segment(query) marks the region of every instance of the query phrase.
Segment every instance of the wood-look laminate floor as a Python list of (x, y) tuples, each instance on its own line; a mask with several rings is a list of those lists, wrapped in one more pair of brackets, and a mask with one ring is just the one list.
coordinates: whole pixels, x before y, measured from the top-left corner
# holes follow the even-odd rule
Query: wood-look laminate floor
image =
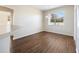
[(76, 52), (75, 48), (76, 50), (75, 45), (75, 43), (73, 37), (59, 34), (47, 32), (41, 32), (36, 34), (35, 34), (21, 38), (13, 41), (13, 52), (18, 53), (75, 53)]

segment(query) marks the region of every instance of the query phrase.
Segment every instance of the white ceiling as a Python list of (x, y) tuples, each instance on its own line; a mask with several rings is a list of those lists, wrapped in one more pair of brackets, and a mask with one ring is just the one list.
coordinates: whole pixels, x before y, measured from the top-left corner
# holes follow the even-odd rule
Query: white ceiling
[[(64, 5), (29, 5), (30, 6), (31, 6), (38, 9), (43, 11), (55, 8), (63, 6)], [(9, 6), (11, 5), (7, 5), (6, 6), (13, 7), (20, 6), (18, 5), (13, 5)], [(20, 5), (21, 7), (28, 6), (28, 5), (24, 5)]]
[(33, 7), (37, 8), (43, 11), (48, 10), (54, 8), (60, 7), (64, 5), (34, 5)]

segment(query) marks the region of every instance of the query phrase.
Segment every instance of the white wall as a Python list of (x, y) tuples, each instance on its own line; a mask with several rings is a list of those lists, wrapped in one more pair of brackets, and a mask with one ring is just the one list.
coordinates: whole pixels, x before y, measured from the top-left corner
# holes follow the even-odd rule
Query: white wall
[(79, 6), (77, 6), (77, 38), (76, 43), (77, 51), (79, 54)]
[(62, 6), (64, 7), (60, 7), (58, 8), (45, 11), (44, 10), (44, 14), (46, 17), (47, 14), (60, 11), (64, 11), (65, 16), (64, 17), (64, 25), (63, 26), (53, 25), (48, 25), (48, 20), (45, 18), (44, 19), (44, 23), (45, 21), (44, 26), (44, 30), (50, 32), (60, 33), (61, 34), (73, 36), (74, 34), (74, 6)]
[(10, 16), (10, 13), (8, 12), (2, 11), (4, 12), (0, 11), (0, 35), (4, 34), (5, 33), (10, 32), (10, 25), (11, 25), (8, 21), (8, 16)]
[(16, 30), (14, 32), (15, 39), (18, 38), (22, 37), (36, 33), (42, 31), (42, 12), (40, 10), (36, 9), (31, 6), (23, 6), (19, 5), (21, 6), (16, 5), (14, 6), (7, 6), (9, 7), (13, 9), (14, 9), (14, 20), (13, 18), (14, 22), (15, 27), (14, 27)]
[(10, 53), (11, 43), (10, 38), (10, 34), (8, 33), (3, 34), (5, 35), (0, 35), (0, 53)]
[(11, 25), (8, 21), (8, 16), (12, 15), (11, 14), (10, 12), (2, 11), (0, 11), (0, 53), (9, 53), (10, 52), (10, 48), (11, 44), (9, 43), (11, 43), (10, 38), (10, 25)]

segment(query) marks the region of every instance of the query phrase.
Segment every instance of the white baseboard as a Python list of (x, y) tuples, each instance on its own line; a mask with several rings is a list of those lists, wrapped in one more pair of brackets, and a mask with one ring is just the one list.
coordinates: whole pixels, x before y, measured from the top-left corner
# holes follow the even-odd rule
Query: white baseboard
[(55, 32), (46, 30), (44, 31), (55, 33), (61, 34), (64, 35), (73, 36), (75, 35), (72, 35), (64, 33)]
[(28, 34), (16, 37), (14, 34), (14, 40), (17, 39), (27, 36), (32, 35), (43, 31), (38, 31), (36, 32), (35, 32)]

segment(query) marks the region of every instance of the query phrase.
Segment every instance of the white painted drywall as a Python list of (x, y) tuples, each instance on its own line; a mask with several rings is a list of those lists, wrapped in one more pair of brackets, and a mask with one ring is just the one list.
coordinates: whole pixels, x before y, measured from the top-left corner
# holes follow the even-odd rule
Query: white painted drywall
[(77, 6), (77, 38), (76, 43), (77, 51), (79, 54), (79, 6)]
[(15, 39), (18, 38), (19, 38), (29, 35), (40, 32), (41, 30), (42, 32), (42, 12), (40, 10), (36, 9), (31, 6), (26, 6), (16, 5), (14, 6), (7, 6), (7, 7), (14, 9), (14, 19), (13, 19), (15, 27), (16, 30), (13, 32)]
[(74, 6), (65, 6), (61, 7), (53, 9), (46, 11), (44, 11), (44, 16), (45, 16), (48, 14), (60, 11), (64, 11), (65, 16), (64, 17), (64, 25), (63, 26), (53, 25), (48, 25), (48, 20), (44, 17), (44, 30), (49, 32), (53, 32), (66, 35), (74, 36)]
[(10, 42), (11, 44), (10, 39), (10, 25), (11, 25), (8, 21), (8, 16), (10, 16), (10, 14), (11, 13), (7, 12), (0, 11), (0, 53), (9, 53), (10, 51)]
[(10, 53), (11, 42), (10, 39), (10, 33), (6, 33), (2, 35), (0, 35), (0, 53)]
[(11, 15), (10, 12), (0, 11), (0, 35), (10, 32), (10, 24), (11, 26), (10, 21), (8, 21), (8, 17)]

